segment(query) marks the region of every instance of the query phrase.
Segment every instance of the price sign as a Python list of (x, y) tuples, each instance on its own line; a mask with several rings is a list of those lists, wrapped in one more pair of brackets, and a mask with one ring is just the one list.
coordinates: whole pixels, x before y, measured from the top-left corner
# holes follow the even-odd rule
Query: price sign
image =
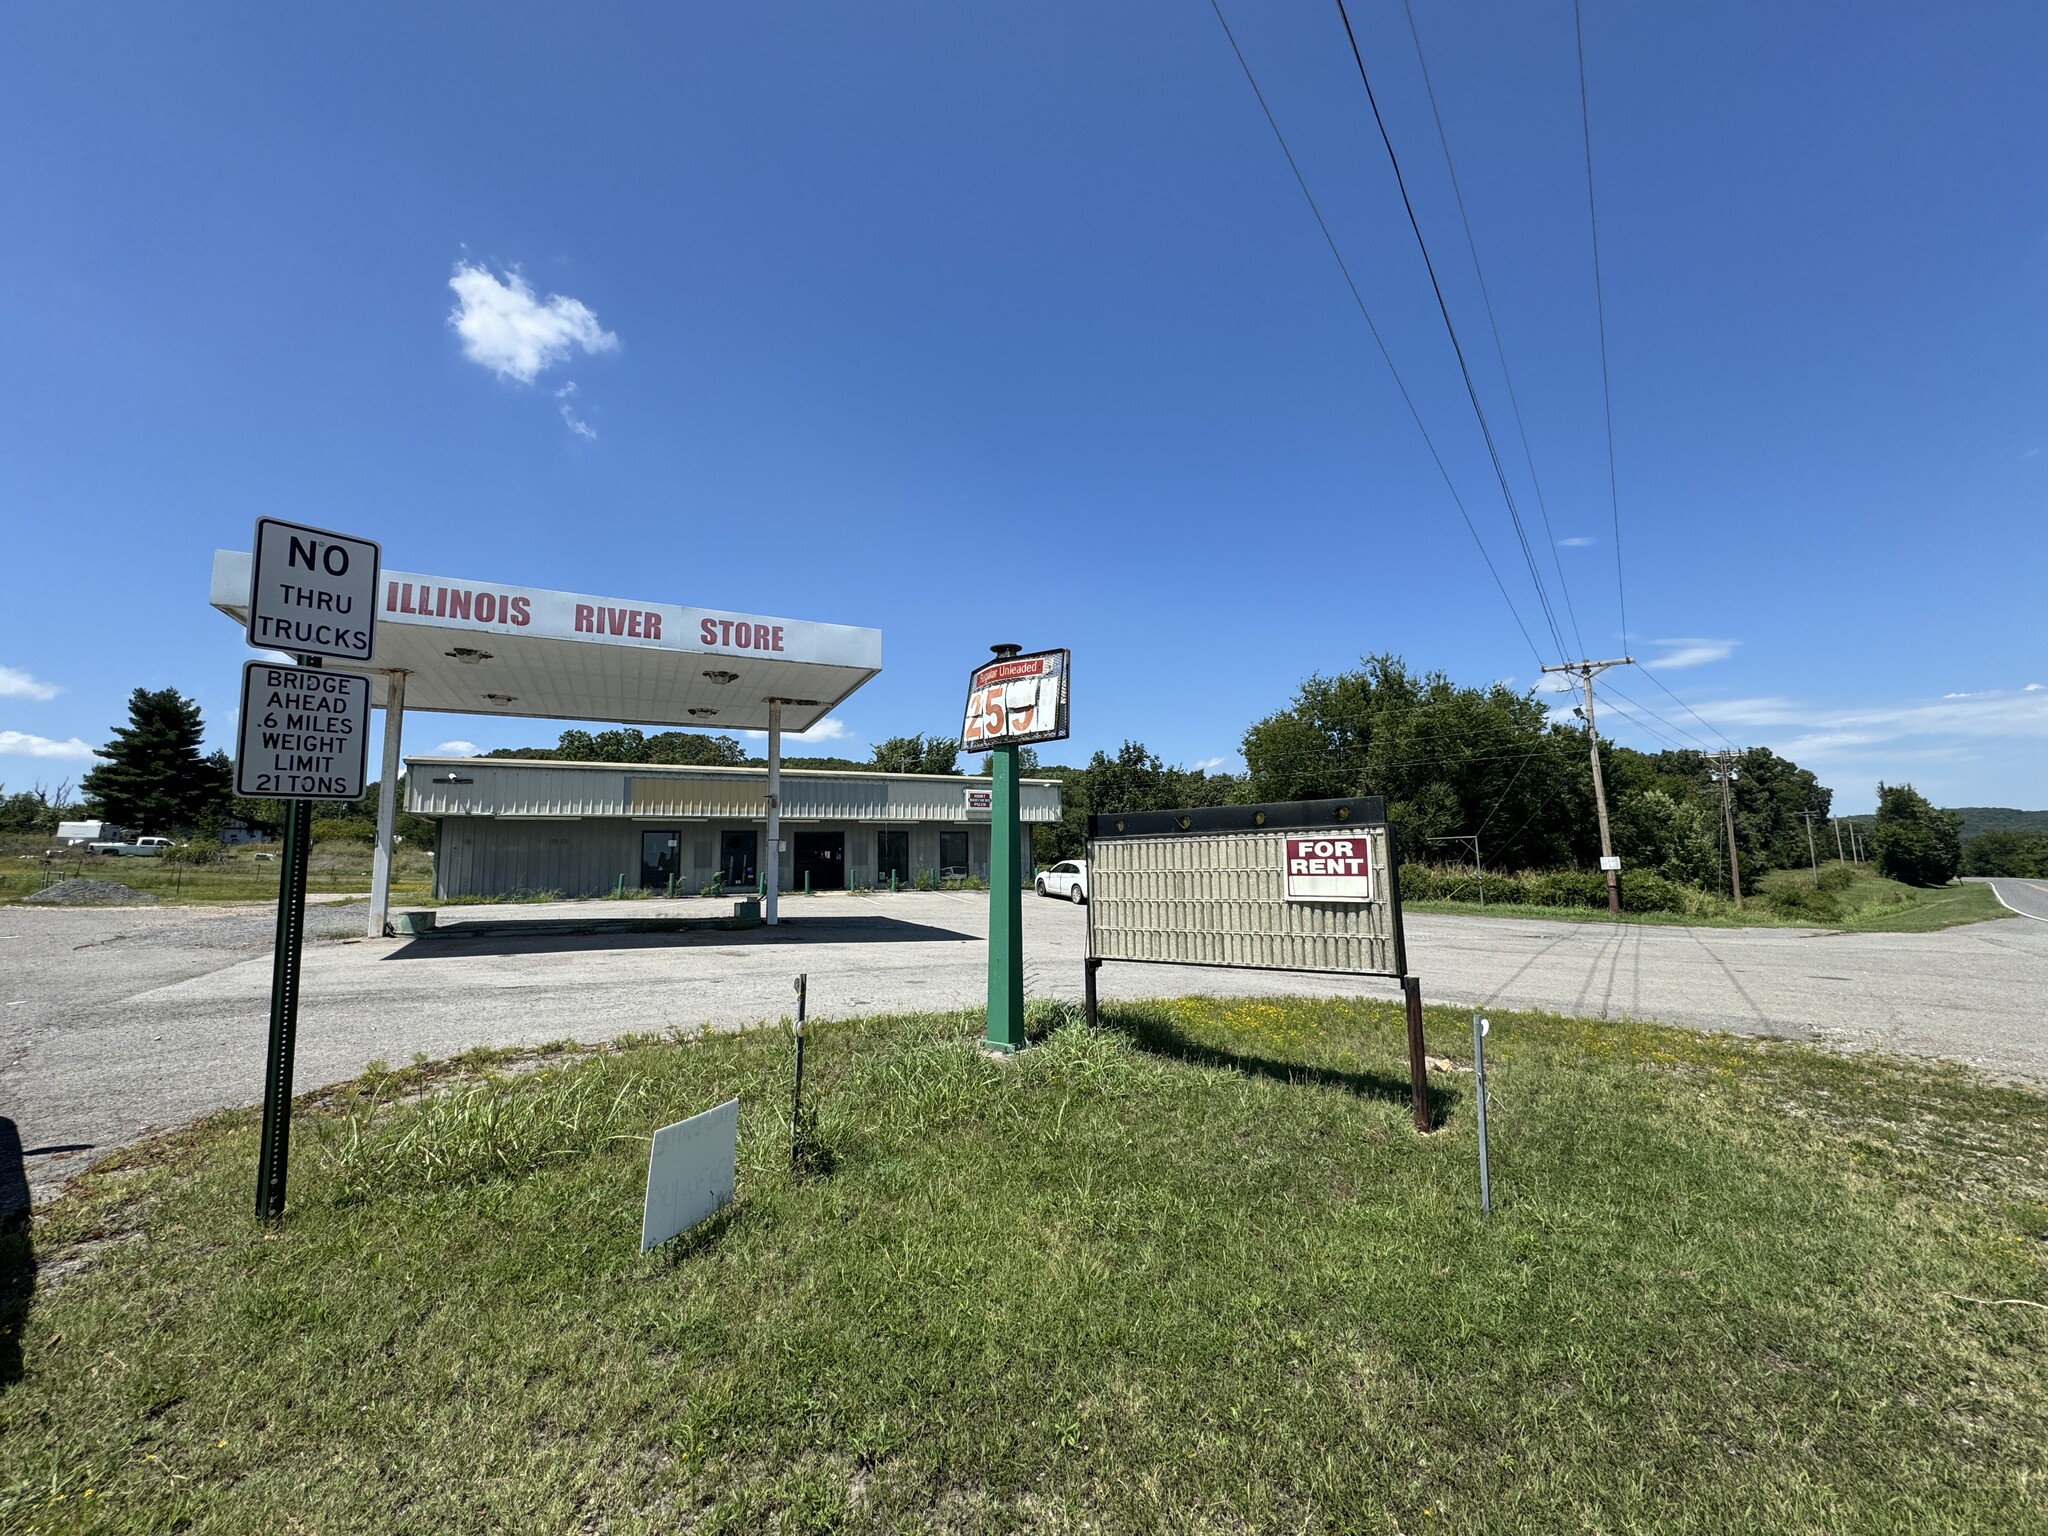
[(1069, 736), (1068, 689), (1070, 651), (1062, 649), (1003, 657), (979, 667), (971, 676), (960, 744), (964, 751), (986, 751), (995, 747), (1061, 739)]

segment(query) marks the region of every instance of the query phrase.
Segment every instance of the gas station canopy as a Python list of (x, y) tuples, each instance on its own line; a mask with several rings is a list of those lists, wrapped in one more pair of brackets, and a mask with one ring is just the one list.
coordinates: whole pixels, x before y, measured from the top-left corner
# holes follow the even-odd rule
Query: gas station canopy
[[(780, 727), (799, 732), (816, 724), (881, 669), (881, 636), (878, 630), (652, 602), (639, 602), (388, 570), (382, 572), (374, 651), (368, 662), (326, 662), (327, 667), (370, 674), (375, 705), (386, 704), (387, 674), (403, 673), (405, 709), (723, 730), (770, 727), (772, 702), (780, 704)], [(251, 555), (216, 550), (211, 574), (210, 605), (244, 623), (250, 601)]]

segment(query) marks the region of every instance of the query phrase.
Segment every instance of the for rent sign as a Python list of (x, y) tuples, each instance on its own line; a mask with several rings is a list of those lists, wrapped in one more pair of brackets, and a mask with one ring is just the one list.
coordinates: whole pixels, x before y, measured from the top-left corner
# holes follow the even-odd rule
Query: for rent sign
[(1373, 886), (1371, 846), (1365, 836), (1288, 836), (1284, 843), (1285, 898), (1289, 901), (1347, 901), (1368, 902), (1373, 899)]
[(370, 678), (358, 674), (253, 662), (245, 664), (237, 761), (237, 794), (251, 799), (354, 800), (364, 793), (370, 702)]

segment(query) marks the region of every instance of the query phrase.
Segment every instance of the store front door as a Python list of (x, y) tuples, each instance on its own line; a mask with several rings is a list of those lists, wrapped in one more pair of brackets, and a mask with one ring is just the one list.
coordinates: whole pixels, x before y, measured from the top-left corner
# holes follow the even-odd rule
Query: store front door
[(794, 861), (793, 875), (795, 888), (801, 890), (842, 890), (846, 885), (845, 836), (843, 832), (795, 833), (793, 849)]
[(754, 830), (741, 831), (724, 831), (721, 836), (721, 878), (728, 887), (754, 887), (758, 879), (757, 859), (759, 834)]
[(670, 892), (674, 881), (680, 874), (680, 832), (674, 829), (642, 831), (642, 865), (640, 883), (642, 889)]

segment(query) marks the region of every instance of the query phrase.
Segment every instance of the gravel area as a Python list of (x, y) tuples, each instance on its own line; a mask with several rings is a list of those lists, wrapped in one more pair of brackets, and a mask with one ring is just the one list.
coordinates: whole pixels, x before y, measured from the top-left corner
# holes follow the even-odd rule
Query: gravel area
[(73, 878), (60, 881), (22, 898), (24, 902), (41, 905), (74, 906), (144, 906), (158, 904), (158, 895), (153, 892), (139, 891), (115, 882), (85, 878)]

